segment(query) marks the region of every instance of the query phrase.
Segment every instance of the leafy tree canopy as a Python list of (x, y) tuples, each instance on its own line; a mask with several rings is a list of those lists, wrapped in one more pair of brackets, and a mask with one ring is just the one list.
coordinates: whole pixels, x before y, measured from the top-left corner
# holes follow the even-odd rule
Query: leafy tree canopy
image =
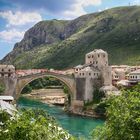
[(44, 112), (39, 110), (24, 110), (22, 111), (14, 116), (15, 117), (10, 117), (6, 112), (0, 111), (0, 140), (74, 140), (74, 139), (70, 134), (60, 127), (58, 125), (54, 119)]
[(130, 90), (123, 91), (121, 95), (110, 99), (108, 103), (109, 103), (109, 107), (107, 109), (107, 119), (105, 125), (102, 127), (100, 127), (93, 131), (92, 135), (94, 140), (140, 140), (140, 84)]

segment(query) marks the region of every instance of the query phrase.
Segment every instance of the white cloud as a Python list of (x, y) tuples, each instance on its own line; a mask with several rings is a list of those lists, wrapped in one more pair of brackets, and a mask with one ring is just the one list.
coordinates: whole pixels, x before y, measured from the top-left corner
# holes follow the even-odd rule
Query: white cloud
[(136, 5), (140, 5), (140, 0), (134, 0), (133, 4)]
[(23, 37), (25, 32), (23, 31), (19, 31), (15, 29), (11, 29), (9, 30), (5, 30), (0, 32), (0, 40), (2, 40), (4, 42), (15, 42), (21, 40)]
[(62, 13), (62, 15), (65, 17), (63, 18), (71, 19), (82, 15), (86, 14), (86, 12), (81, 5), (77, 4), (74, 4), (71, 9), (72, 10), (67, 10)]
[(0, 17), (1, 17), (7, 20), (8, 24), (7, 26), (14, 25), (14, 26), (19, 25), (24, 25), (28, 23), (35, 23), (42, 20), (42, 18), (40, 14), (36, 12), (23, 12), (19, 11), (15, 12), (9, 11), (3, 11), (5, 12), (0, 12)]
[(94, 5), (92, 6), (100, 5), (102, 2), (102, 0), (76, 0), (78, 1), (84, 6), (89, 6)]
[(72, 7), (68, 10), (64, 11), (63, 10), (62, 16), (63, 14), (65, 18), (70, 19), (83, 15), (87, 13), (84, 8), (90, 6), (97, 6), (101, 4), (102, 2), (102, 0), (76, 0), (74, 4), (70, 6)]

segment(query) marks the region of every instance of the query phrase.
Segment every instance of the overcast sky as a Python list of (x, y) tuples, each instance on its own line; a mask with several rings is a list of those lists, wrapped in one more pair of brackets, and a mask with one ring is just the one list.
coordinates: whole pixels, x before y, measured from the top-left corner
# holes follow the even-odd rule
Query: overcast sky
[(140, 4), (140, 0), (0, 0), (0, 59), (2, 59), (6, 54), (12, 50), (15, 43), (20, 41), (22, 39), (25, 32), (27, 30), (31, 27), (38, 22), (42, 20), (57, 19), (73, 19), (84, 14), (90, 13), (97, 12), (114, 7), (121, 6), (128, 6), (129, 4), (134, 5), (138, 5)]

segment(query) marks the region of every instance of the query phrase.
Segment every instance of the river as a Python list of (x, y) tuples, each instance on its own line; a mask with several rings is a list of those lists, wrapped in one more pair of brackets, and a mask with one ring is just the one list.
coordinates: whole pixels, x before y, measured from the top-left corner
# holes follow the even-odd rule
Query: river
[(18, 107), (20, 108), (24, 107), (25, 108), (37, 108), (42, 109), (46, 111), (57, 120), (59, 124), (71, 134), (77, 137), (81, 136), (84, 137), (89, 138), (89, 135), (91, 131), (95, 128), (100, 125), (103, 125), (104, 121), (99, 119), (95, 119), (84, 117), (77, 116), (73, 115), (70, 115), (63, 111), (62, 107), (54, 106), (50, 106), (46, 104), (42, 103), (38, 101), (32, 100), (26, 98), (20, 97), (18, 101)]

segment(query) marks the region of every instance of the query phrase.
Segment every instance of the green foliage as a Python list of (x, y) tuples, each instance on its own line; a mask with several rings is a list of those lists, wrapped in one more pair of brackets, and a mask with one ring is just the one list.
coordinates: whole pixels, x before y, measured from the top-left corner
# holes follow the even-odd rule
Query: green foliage
[[(4, 123), (10, 119), (10, 116), (7, 112), (0, 110), (0, 122)], [(1, 127), (5, 126), (1, 124)]]
[(108, 104), (107, 99), (102, 101), (98, 104), (95, 104), (97, 105), (93, 108), (96, 113), (99, 114), (105, 115), (106, 111), (106, 109), (108, 106)]
[(2, 94), (4, 92), (5, 88), (4, 84), (2, 83), (0, 83), (0, 94)]
[(107, 109), (107, 119), (105, 124), (104, 127), (97, 128), (97, 129), (93, 131), (92, 136), (93, 134), (93, 139), (98, 140), (139, 140), (140, 138), (140, 95), (139, 91), (140, 89), (138, 84), (137, 88), (136, 88), (132, 90), (123, 91), (122, 95), (111, 98), (109, 102), (109, 106)]
[(0, 123), (0, 140), (74, 140), (74, 138), (63, 129), (60, 127), (58, 125), (54, 119), (44, 112), (39, 110), (23, 110), (25, 111), (21, 111), (18, 115), (17, 113), (14, 117), (9, 117), (8, 119), (6, 114), (5, 116), (5, 112), (0, 111), (0, 118), (4, 119), (3, 123)]
[(29, 84), (25, 86), (21, 93), (22, 94), (28, 94), (32, 92), (32, 88)]
[(64, 85), (63, 88), (65, 94), (69, 94), (69, 92), (68, 87)]
[(133, 89), (130, 89), (130, 91), (136, 91), (140, 93), (140, 82), (135, 86), (131, 88)]
[(103, 91), (99, 91), (99, 89), (95, 89), (93, 92), (93, 97), (92, 101), (88, 101), (84, 102), (84, 106), (91, 106), (95, 104), (97, 104), (101, 102), (104, 97), (105, 99), (105, 93)]
[(35, 89), (40, 89), (45, 88), (43, 89), (48, 88), (50, 88), (52, 86), (62, 86), (61, 82), (58, 80), (54, 78), (50, 77), (46, 77), (44, 78), (40, 78), (33, 81), (26, 86), (25, 87), (22, 91), (22, 94), (28, 93), (32, 93), (30, 92)]
[(99, 91), (99, 89), (95, 89), (93, 92), (93, 102), (97, 104), (98, 102), (99, 104), (104, 97), (105, 99), (105, 93), (103, 91)]
[(99, 115), (103, 117), (105, 116), (106, 109), (107, 105), (107, 101), (106, 103), (107, 99), (105, 97), (105, 93), (103, 91), (99, 91), (99, 89), (95, 89), (93, 92), (93, 97), (92, 101), (88, 101), (84, 102), (83, 112), (85, 110), (86, 110), (90, 109), (95, 112)]

